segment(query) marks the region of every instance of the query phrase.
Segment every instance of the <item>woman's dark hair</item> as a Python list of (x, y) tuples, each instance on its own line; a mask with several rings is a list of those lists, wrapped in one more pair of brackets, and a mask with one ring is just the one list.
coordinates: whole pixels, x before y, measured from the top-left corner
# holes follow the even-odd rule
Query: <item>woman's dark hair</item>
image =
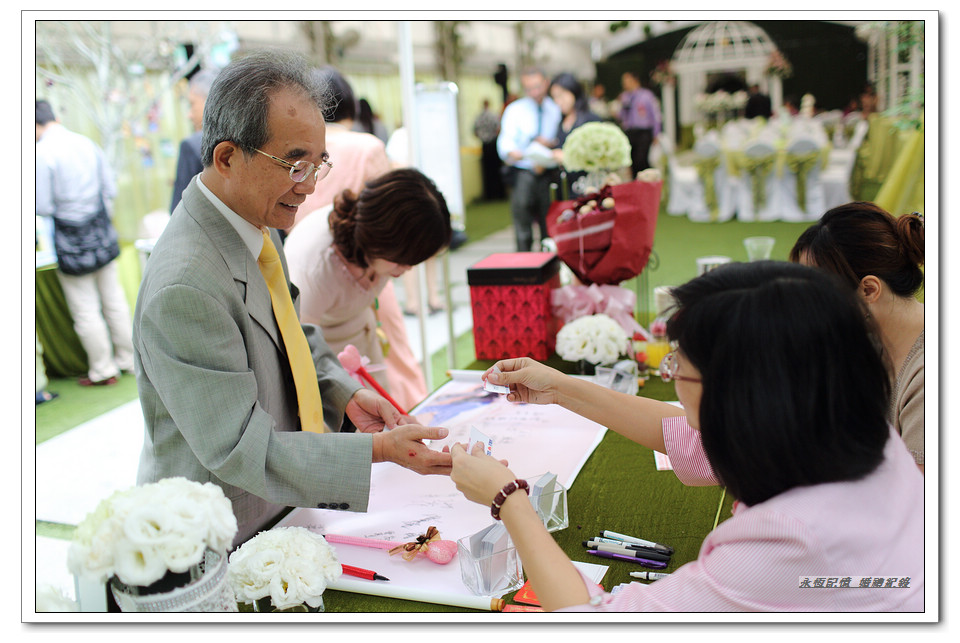
[(572, 73), (565, 72), (557, 75), (551, 82), (550, 90), (555, 85), (560, 87), (572, 93), (575, 100), (573, 108), (574, 112), (584, 112), (588, 110), (588, 104), (586, 95), (585, 95), (583, 86)]
[(317, 81), (327, 86), (332, 99), (330, 107), (324, 111), (324, 119), (329, 122), (339, 122), (347, 119), (352, 120), (356, 119), (357, 108), (355, 96), (349, 83), (339, 71), (329, 65), (314, 70), (313, 75)]
[(365, 98), (361, 98), (358, 103), (358, 114), (357, 119), (361, 126), (364, 132), (372, 134), (374, 133), (374, 117), (372, 109), (369, 103)]
[(715, 474), (734, 496), (751, 506), (795, 487), (863, 478), (881, 463), (889, 429), (885, 419), (891, 387), (882, 360), (870, 338), (860, 301), (850, 290), (842, 287), (834, 276), (817, 269), (784, 262), (765, 261), (727, 264), (672, 290), (677, 306), (667, 324), (667, 335), (702, 376), (702, 390), (699, 419), (703, 447)]
[(348, 189), (335, 197), (329, 221), (335, 245), (347, 261), (363, 268), (368, 267), (370, 261), (377, 258), (408, 266), (416, 265), (433, 256), (450, 242), (452, 232), (449, 212), (444, 198), (432, 180), (416, 169), (404, 168), (388, 172), (368, 182), (358, 196)]
[(917, 213), (895, 217), (873, 203), (853, 202), (830, 209), (820, 220), (802, 233), (790, 251), (790, 260), (796, 262), (804, 259), (807, 263), (834, 273), (856, 290), (864, 276), (873, 275), (884, 281), (897, 296), (914, 297), (923, 283), (924, 275), (921, 267), (924, 263), (924, 225), (921, 217)]

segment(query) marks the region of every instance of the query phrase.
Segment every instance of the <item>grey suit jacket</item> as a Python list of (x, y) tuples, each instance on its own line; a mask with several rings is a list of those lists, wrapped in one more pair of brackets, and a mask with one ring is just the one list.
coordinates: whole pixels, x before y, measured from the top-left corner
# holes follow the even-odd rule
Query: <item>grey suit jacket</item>
[[(300, 431), (296, 393), (289, 365), (272, 310), (269, 292), (254, 257), (232, 226), (197, 187), (195, 178), (183, 193), (183, 198), (147, 261), (135, 311), (134, 324), (135, 371), (146, 426), (137, 482), (141, 484), (176, 476), (220, 485), (231, 502), (240, 527), (235, 545), (252, 537), (290, 505), (366, 511), (368, 500), (372, 450), (372, 435), (356, 433), (313, 433)], [(342, 368), (315, 325), (304, 324), (304, 329), (317, 369), (327, 427), (341, 427), (345, 404), (359, 386)], [(289, 273), (277, 231), (270, 231), (289, 281)], [(290, 284), (295, 306), (299, 312), (299, 291)]]

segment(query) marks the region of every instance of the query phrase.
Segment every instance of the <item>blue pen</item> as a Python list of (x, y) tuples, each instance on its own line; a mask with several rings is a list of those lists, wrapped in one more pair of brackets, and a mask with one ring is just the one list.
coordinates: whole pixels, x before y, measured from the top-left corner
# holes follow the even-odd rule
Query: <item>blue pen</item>
[(625, 555), (609, 552), (594, 550), (589, 550), (585, 553), (603, 558), (620, 560), (632, 562), (639, 564), (644, 567), (655, 569), (662, 569), (667, 567), (667, 562), (656, 561)]

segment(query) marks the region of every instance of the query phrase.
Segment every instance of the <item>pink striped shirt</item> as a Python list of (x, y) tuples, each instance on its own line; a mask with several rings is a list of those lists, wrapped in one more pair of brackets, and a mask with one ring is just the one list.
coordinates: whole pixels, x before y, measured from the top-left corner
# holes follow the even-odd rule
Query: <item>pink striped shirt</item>
[[(634, 583), (611, 596), (584, 579), (592, 601), (564, 611), (658, 611), (712, 612), (723, 611), (924, 612), (924, 532), (923, 477), (899, 436), (891, 430), (881, 465), (865, 479), (794, 488), (753, 506), (735, 503), (732, 516), (706, 536), (697, 559), (672, 572), (670, 576), (650, 584)], [(683, 417), (664, 419), (663, 426), (666, 449), (679, 479), (687, 485), (717, 484), (704, 452), (698, 432), (691, 428)], [(871, 585), (882, 577), (885, 587), (859, 587), (863, 577), (869, 577)], [(850, 587), (837, 587), (847, 578), (852, 579)], [(809, 578), (809, 587), (801, 587), (803, 577)]]

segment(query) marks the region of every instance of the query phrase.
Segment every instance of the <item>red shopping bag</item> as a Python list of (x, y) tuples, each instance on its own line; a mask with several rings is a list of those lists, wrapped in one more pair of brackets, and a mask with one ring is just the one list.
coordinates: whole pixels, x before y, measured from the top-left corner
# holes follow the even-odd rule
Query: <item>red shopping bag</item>
[[(575, 200), (552, 202), (547, 214), (547, 232), (557, 245), (557, 253), (583, 283), (616, 284), (638, 275), (646, 265), (652, 247), (662, 188), (662, 181), (636, 181), (605, 187), (600, 192), (579, 197)], [(581, 215), (580, 210), (591, 201), (597, 203), (593, 209)], [(604, 209), (603, 202), (610, 196), (613, 200), (613, 207)]]

